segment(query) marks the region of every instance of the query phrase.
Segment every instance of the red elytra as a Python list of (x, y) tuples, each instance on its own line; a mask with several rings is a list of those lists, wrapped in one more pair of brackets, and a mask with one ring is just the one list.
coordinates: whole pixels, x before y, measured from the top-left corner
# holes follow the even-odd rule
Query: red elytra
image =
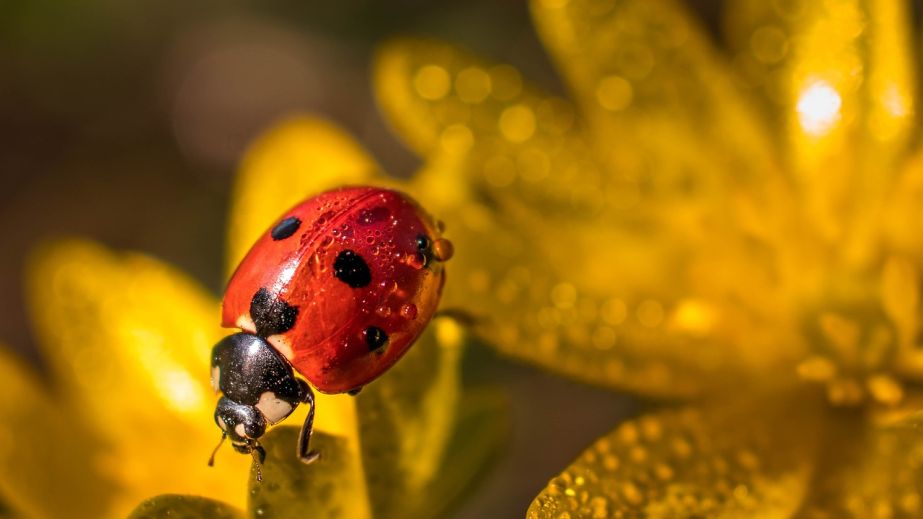
[(256, 242), (231, 277), (223, 301), (222, 325), (261, 335), (317, 389), (325, 393), (339, 393), (357, 389), (381, 375), (407, 351), (435, 313), (445, 278), (443, 263), (451, 254), (451, 244), (442, 237), (435, 221), (413, 199), (397, 191), (374, 187), (349, 187), (326, 192), (305, 201), (284, 213)]

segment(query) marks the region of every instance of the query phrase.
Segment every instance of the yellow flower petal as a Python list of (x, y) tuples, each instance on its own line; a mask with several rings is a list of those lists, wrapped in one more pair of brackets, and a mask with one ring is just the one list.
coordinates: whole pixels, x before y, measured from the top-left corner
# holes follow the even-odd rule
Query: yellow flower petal
[(5, 503), (25, 517), (45, 518), (70, 517), (77, 519), (103, 517), (110, 505), (110, 494), (115, 488), (114, 483), (97, 469), (94, 457), (98, 455), (98, 440), (92, 437), (77, 417), (51, 399), (38, 379), (4, 347), (0, 344), (0, 416), (4, 417), (0, 425), (0, 492)]
[[(569, 222), (525, 209), (501, 211), (490, 202), (474, 199), (435, 212), (446, 224), (446, 236), (454, 242), (456, 254), (447, 266), (448, 277), (441, 307), (471, 312), (478, 336), (504, 352), (587, 382), (661, 396), (691, 395), (719, 387), (732, 387), (738, 377), (755, 380), (776, 376), (801, 342), (777, 339), (792, 332), (793, 323), (769, 319), (778, 315), (778, 290), (766, 270), (765, 259), (738, 244), (719, 244), (690, 251), (670, 234), (636, 223), (624, 227), (604, 222)], [(430, 200), (430, 186), (414, 183), (413, 192), (422, 200)]]
[(736, 90), (729, 69), (718, 59), (701, 30), (681, 7), (669, 0), (571, 1), (533, 0), (532, 5), (537, 28), (589, 124), (597, 155), (611, 175), (622, 175), (635, 182), (642, 193), (644, 210), (662, 212), (666, 218), (674, 217), (682, 205), (698, 211), (720, 212), (744, 188), (749, 188), (752, 196), (764, 197), (762, 185), (778, 176), (769, 138), (747, 102)]
[[(907, 518), (920, 517), (923, 512), (923, 496), (920, 484), (923, 479), (923, 434), (919, 427), (911, 427), (907, 422), (888, 425), (871, 424), (865, 415), (834, 415), (829, 421), (820, 463), (817, 468), (819, 476), (799, 516), (804, 519), (839, 518)], [(914, 402), (919, 405), (919, 394)]]
[(887, 245), (896, 251), (913, 256), (918, 261), (923, 260), (923, 244), (918, 223), (923, 221), (923, 149), (917, 149), (913, 155), (900, 170), (895, 185), (885, 206), (883, 221), (884, 232), (888, 241)]
[(218, 303), (181, 273), (149, 257), (135, 254), (114, 254), (92, 243), (74, 240), (52, 244), (41, 249), (31, 261), (28, 276), (28, 292), (31, 314), (42, 349), (68, 404), (83, 415), (107, 445), (94, 462), (125, 489), (115, 506), (116, 516), (124, 517), (142, 498), (165, 493), (189, 493), (218, 498), (242, 507), (247, 485), (243, 476), (247, 461), (238, 456), (219, 456), (219, 467), (211, 469), (205, 463), (220, 435), (212, 417), (216, 398), (208, 382), (210, 348), (224, 333), (218, 326)]
[(799, 507), (811, 475), (811, 457), (816, 441), (816, 419), (796, 402), (777, 402), (770, 407), (755, 399), (747, 404), (661, 412), (624, 423), (584, 452), (567, 470), (552, 480), (532, 504), (527, 514), (528, 519), (570, 517), (747, 517), (788, 518)]
[[(726, 377), (705, 376), (711, 372), (730, 373), (742, 363), (753, 362), (763, 368), (784, 348), (733, 348), (727, 338), (738, 333), (752, 339), (751, 317), (738, 310), (740, 297), (728, 295), (755, 289), (738, 283), (740, 278), (771, 284), (765, 271), (765, 259), (755, 258), (752, 247), (742, 243), (704, 248), (699, 244), (716, 233), (713, 224), (706, 230), (688, 210), (678, 209), (664, 216), (656, 205), (640, 205), (640, 190), (608, 178), (592, 159), (572, 118), (567, 126), (555, 125), (555, 115), (539, 106), (568, 106), (517, 80), (515, 89), (500, 88), (498, 95), (476, 96), (467, 90), (509, 83), (510, 67), (485, 63), (445, 44), (401, 39), (380, 50), (376, 66), (376, 86), (381, 103), (397, 128), (429, 162), (407, 188), (447, 224), (447, 234), (455, 243), (456, 255), (448, 266), (449, 278), (442, 307), (476, 312), (481, 337), (506, 351), (591, 382), (663, 395), (689, 394)], [(731, 305), (701, 297), (706, 291), (734, 301)], [(526, 140), (515, 131), (518, 123), (534, 129)], [(454, 146), (469, 133), (477, 137), (460, 151)], [(695, 255), (701, 256), (700, 264), (685, 259)], [(738, 257), (721, 257), (718, 251)]]
[(901, 0), (816, 2), (809, 0), (776, 3), (753, 0), (729, 4), (729, 26), (743, 74), (751, 84), (767, 93), (771, 110), (781, 114), (780, 126), (786, 139), (787, 153), (799, 189), (803, 192), (808, 214), (819, 235), (828, 240), (847, 239), (844, 249), (851, 261), (863, 261), (874, 252), (873, 246), (867, 243), (883, 198), (892, 181), (897, 162), (905, 156), (914, 125), (914, 69), (908, 6)]
[(259, 235), (263, 232), (288, 209), (304, 199), (323, 191), (344, 185), (367, 183), (378, 169), (372, 158), (344, 132), (329, 122), (306, 116), (298, 116), (279, 122), (250, 146), (243, 159), (234, 189), (228, 228), (228, 273), (232, 272)]
[(357, 400), (363, 463), (375, 517), (407, 517), (408, 510), (415, 509), (426, 496), (425, 488), (440, 477), (440, 463), (455, 426), (460, 396), (460, 362), (463, 349), (464, 332), (460, 325), (450, 319), (439, 318), (431, 322), (424, 334), (404, 357), (387, 373), (363, 390)]
[[(483, 191), (488, 192), (495, 204), (529, 204), (564, 218), (580, 217), (598, 212), (610, 195), (615, 204), (632, 205), (637, 195), (635, 186), (610, 182), (591, 159), (586, 143), (582, 139), (574, 110), (569, 102), (544, 93), (524, 81), (519, 72), (509, 65), (490, 63), (444, 43), (426, 40), (400, 39), (382, 46), (376, 56), (374, 70), (376, 96), (389, 121), (407, 143), (431, 163), (414, 182), (426, 186), (427, 205), (452, 205), (476, 197)], [(466, 166), (462, 169), (454, 168), (460, 161)], [(611, 193), (603, 189), (611, 183)]]

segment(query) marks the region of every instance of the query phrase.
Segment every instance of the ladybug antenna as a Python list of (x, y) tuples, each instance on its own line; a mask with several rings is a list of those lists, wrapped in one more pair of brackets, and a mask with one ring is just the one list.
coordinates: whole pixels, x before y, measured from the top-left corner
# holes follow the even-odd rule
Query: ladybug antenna
[(214, 462), (216, 454), (220, 447), (221, 447), (227, 436), (227, 434), (223, 433), (219, 442), (213, 450), (209, 458), (208, 462), (208, 466), (210, 467), (214, 466)]
[(257, 481), (261, 482), (262, 478), (261, 465), (265, 461), (266, 453), (263, 447), (259, 443), (254, 441), (254, 445), (252, 445), (250, 451), (254, 461), (254, 468), (256, 472), (256, 477)]

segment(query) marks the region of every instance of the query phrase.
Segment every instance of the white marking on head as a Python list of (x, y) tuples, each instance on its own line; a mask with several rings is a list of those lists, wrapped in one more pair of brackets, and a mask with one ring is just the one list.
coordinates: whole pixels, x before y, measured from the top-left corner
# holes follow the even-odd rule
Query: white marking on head
[(283, 357), (290, 361), (294, 359), (294, 352), (290, 341), (284, 335), (279, 334), (267, 337), (267, 340)]
[(239, 316), (235, 324), (239, 328), (249, 333), (255, 333), (255, 326), (249, 314), (244, 314)]
[(213, 366), (211, 370), (211, 384), (215, 392), (219, 392), (220, 372), (220, 366)]
[(293, 411), (294, 407), (289, 403), (280, 399), (272, 392), (268, 391), (261, 394), (259, 400), (255, 406), (263, 415), (270, 424), (274, 424), (284, 419)]
[(227, 426), (226, 422), (222, 419), (219, 418), (217, 421), (219, 426), (223, 431), (227, 431)]
[(244, 424), (240, 423), (239, 423), (235, 426), (234, 430), (238, 437), (245, 438), (247, 437)]

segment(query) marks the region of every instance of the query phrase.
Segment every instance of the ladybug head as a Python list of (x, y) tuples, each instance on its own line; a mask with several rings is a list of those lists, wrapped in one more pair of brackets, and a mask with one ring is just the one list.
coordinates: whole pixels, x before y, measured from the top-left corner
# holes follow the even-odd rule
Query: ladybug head
[(261, 463), (265, 457), (265, 451), (257, 440), (266, 432), (266, 420), (256, 407), (237, 403), (223, 396), (216, 405), (215, 420), (223, 432), (223, 437), (229, 437), (235, 450), (244, 454), (255, 454)]
[(286, 418), (300, 402), (311, 401), (309, 397), (310, 389), (305, 382), (296, 378), (290, 365), (261, 337), (248, 333), (238, 333), (226, 337), (213, 348), (211, 365), (213, 388), (222, 394), (217, 404), (214, 416), (216, 423), (222, 431), (222, 441), (228, 437), (235, 450), (244, 454), (250, 454), (261, 463), (265, 457), (265, 452), (258, 440), (265, 432), (267, 427)]

